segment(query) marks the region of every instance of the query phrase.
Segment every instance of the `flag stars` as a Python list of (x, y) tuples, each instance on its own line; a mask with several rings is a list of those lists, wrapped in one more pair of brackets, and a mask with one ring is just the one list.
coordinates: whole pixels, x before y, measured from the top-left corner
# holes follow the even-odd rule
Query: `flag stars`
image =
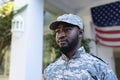
[(120, 1), (116, 1), (118, 2), (115, 2), (108, 4), (95, 7), (94, 6), (91, 10), (93, 21), (97, 26), (108, 26), (117, 25), (115, 26), (120, 25)]

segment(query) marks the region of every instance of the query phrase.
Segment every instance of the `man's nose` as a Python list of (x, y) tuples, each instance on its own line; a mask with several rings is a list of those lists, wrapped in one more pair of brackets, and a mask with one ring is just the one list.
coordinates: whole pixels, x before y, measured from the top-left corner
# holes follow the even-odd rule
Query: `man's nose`
[(57, 37), (61, 38), (65, 37), (65, 32), (64, 31), (60, 31), (59, 36)]

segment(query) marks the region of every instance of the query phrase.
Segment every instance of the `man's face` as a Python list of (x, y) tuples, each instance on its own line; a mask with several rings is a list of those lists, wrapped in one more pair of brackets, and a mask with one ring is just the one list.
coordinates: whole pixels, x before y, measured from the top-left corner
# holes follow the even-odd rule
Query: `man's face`
[(78, 27), (72, 27), (74, 26), (66, 23), (62, 23), (60, 24), (59, 24), (55, 31), (56, 33), (56, 41), (58, 45), (59, 46), (61, 51), (64, 53), (66, 53), (72, 50), (78, 45), (81, 45), (77, 43), (81, 40), (79, 40), (80, 38), (79, 39), (80, 33), (80, 29), (76, 28)]

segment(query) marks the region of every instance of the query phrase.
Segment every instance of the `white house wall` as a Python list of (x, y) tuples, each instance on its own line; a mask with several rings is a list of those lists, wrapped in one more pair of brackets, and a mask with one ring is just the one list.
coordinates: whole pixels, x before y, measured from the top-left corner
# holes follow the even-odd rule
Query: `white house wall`
[[(22, 36), (18, 38), (12, 36), (11, 53), (10, 71), (10, 75), (9, 80), (42, 80), (42, 65), (43, 43), (43, 10), (44, 8), (43, 4), (43, 0), (15, 0), (16, 3), (21, 6), (25, 4), (28, 4), (28, 6), (24, 12), (19, 14), (20, 15), (23, 17), (25, 30), (24, 31)], [(13, 34), (15, 34), (14, 32)]]

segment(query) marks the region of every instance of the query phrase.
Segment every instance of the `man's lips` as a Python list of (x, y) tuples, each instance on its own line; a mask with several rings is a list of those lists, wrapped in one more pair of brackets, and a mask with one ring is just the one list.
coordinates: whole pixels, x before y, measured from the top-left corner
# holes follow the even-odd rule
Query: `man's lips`
[(68, 43), (67, 39), (59, 39), (58, 42), (59, 46), (64, 46), (68, 44)]
[(61, 39), (57, 41), (61, 43), (63, 43), (68, 41), (65, 39)]
[(60, 45), (64, 45), (68, 43), (67, 39), (59, 39), (58, 42)]

